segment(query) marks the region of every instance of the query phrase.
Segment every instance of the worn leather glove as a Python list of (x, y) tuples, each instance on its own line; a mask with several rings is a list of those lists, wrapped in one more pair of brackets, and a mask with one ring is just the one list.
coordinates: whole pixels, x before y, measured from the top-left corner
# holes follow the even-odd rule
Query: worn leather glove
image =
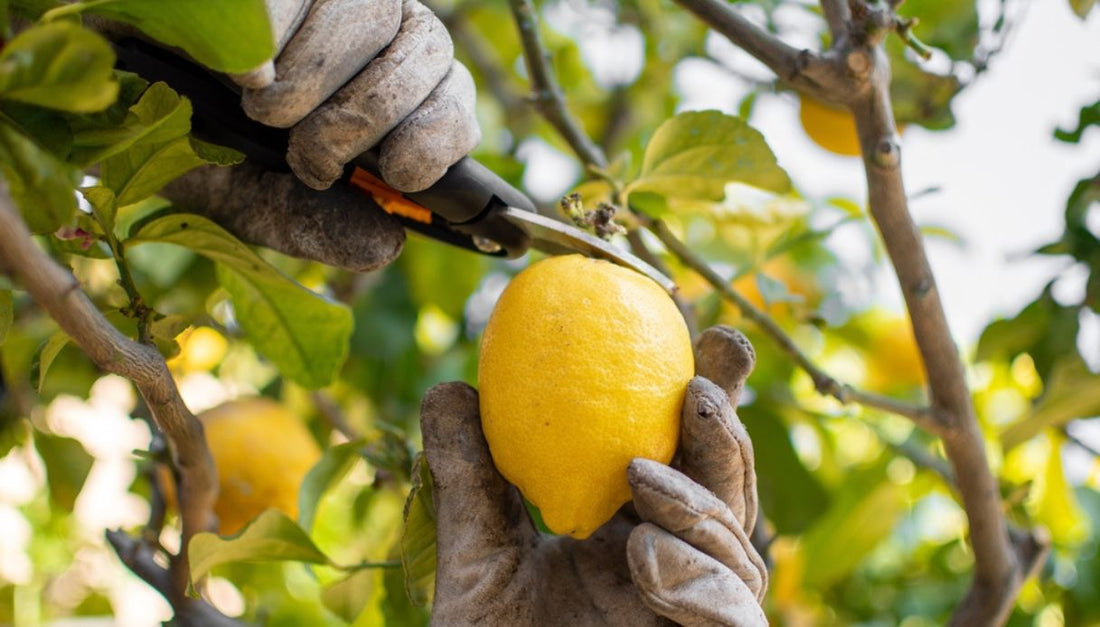
[(432, 624), (437, 625), (628, 625), (632, 627), (669, 624), (758, 626), (768, 624), (760, 605), (768, 583), (765, 565), (748, 540), (758, 512), (751, 440), (733, 410), (745, 380), (754, 365), (754, 353), (745, 336), (729, 328), (715, 327), (703, 333), (696, 344), (697, 375), (690, 384), (683, 405), (678, 470), (649, 460), (635, 459), (627, 470), (634, 500), (586, 540), (541, 535), (528, 517), (519, 492), (497, 473), (481, 430), (476, 391), (462, 383), (443, 384), (430, 389), (423, 402), (421, 423), (426, 458), (434, 480), (434, 501), (437, 517), (437, 573)]
[(345, 163), (368, 149), (380, 144), (380, 168), (383, 179), (399, 190), (409, 192), (427, 188), (476, 145), (481, 136), (474, 113), (475, 87), (469, 72), (453, 59), (453, 43), (442, 22), (417, 0), (265, 0), (279, 51), (277, 58), (254, 71), (236, 78), (246, 89), (241, 103), (249, 116), (267, 125), (291, 128), (288, 161), (299, 178), (314, 189), (326, 189), (342, 175)]
[(477, 144), (481, 136), (474, 113), (475, 87), (468, 70), (453, 60), (453, 45), (445, 27), (432, 12), (415, 0), (265, 0), (279, 52), (275, 58), (250, 73), (232, 77), (245, 88), (241, 105), (249, 116), (267, 125), (291, 128), (287, 160), (295, 175), (271, 172), (247, 163), (233, 168), (200, 167), (168, 185), (161, 193), (179, 207), (210, 217), (245, 241), (358, 272), (385, 266), (400, 253), (404, 240), (404, 229), (356, 190), (329, 187), (342, 175), (347, 161), (378, 145), (381, 175), (392, 186), (405, 192), (428, 188)]

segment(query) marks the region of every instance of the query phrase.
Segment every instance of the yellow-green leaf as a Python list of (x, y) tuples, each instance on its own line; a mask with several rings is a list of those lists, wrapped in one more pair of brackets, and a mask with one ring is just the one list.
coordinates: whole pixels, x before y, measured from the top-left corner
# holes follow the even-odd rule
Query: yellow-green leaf
[(1087, 519), (1076, 499), (1071, 485), (1067, 482), (1064, 472), (1061, 451), (1065, 438), (1053, 430), (1048, 430), (1049, 445), (1046, 463), (1042, 472), (1036, 478), (1029, 496), (1028, 507), (1034, 519), (1047, 527), (1054, 542), (1060, 546), (1074, 546), (1080, 544), (1088, 536), (1088, 526)]
[(628, 185), (627, 192), (651, 192), (665, 197), (673, 209), (680, 205), (723, 200), (728, 183), (738, 182), (778, 193), (789, 191), (791, 183), (787, 173), (778, 166), (775, 156), (760, 133), (739, 118), (716, 111), (684, 112), (662, 124), (647, 145), (639, 178)]
[(60, 22), (31, 27), (13, 38), (0, 53), (0, 99), (12, 100), (52, 109), (78, 113), (100, 111), (112, 104), (118, 96), (119, 86), (113, 75), (115, 56), (108, 42), (97, 34), (74, 23)]
[(432, 494), (432, 478), (424, 456), (419, 455), (414, 465), (413, 483), (406, 503), (404, 515), (404, 525), (401, 541), (401, 555), (405, 578), (406, 592), (414, 605), (423, 606), (431, 603), (434, 589), (436, 562), (436, 519)]
[(279, 510), (271, 508), (264, 511), (235, 536), (224, 538), (212, 533), (200, 533), (193, 537), (188, 548), (192, 581), (198, 581), (219, 565), (240, 562), (295, 561), (317, 564), (330, 564), (328, 557), (313, 543), (304, 530)]

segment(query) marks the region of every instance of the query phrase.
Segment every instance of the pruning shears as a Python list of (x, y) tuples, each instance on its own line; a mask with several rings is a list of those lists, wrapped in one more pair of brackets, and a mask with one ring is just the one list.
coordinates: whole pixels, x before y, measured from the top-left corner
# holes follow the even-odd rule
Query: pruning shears
[[(367, 194), (379, 207), (398, 218), (407, 228), (443, 242), (485, 255), (514, 258), (533, 248), (553, 255), (575, 253), (605, 259), (648, 276), (671, 293), (675, 288), (670, 279), (644, 261), (582, 230), (537, 213), (533, 201), (475, 159), (467, 156), (451, 167), (439, 182), (420, 192), (402, 193), (387, 185), (379, 175), (377, 154), (373, 149), (352, 160), (341, 183), (351, 185)], [(239, 89), (232, 82), (174, 53), (143, 40), (130, 38), (114, 42), (118, 68), (136, 73), (151, 81), (163, 81), (192, 101), (192, 131), (197, 137), (241, 151), (247, 159), (273, 171), (291, 171), (285, 160), (288, 130), (265, 126), (247, 117), (239, 105)]]

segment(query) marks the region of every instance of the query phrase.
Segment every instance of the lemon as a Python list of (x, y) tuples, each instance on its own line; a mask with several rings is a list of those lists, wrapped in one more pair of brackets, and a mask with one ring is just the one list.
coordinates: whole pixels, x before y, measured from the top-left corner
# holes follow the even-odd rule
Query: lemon
[(546, 526), (554, 532), (585, 539), (631, 498), (626, 469), (632, 458), (641, 457), (668, 464), (678, 444), (680, 407), (694, 368), (691, 339), (682, 316), (669, 296), (653, 280), (608, 262), (573, 255), (544, 259), (516, 276), (502, 294), (490, 318), (482, 340), (478, 376), (482, 425), (495, 465), (540, 511)]
[(228, 350), (228, 343), (225, 337), (211, 327), (190, 327), (179, 335), (176, 339), (180, 347), (180, 351), (178, 355), (167, 362), (170, 369), (175, 372), (189, 373), (203, 371), (209, 371), (221, 363)]
[(866, 358), (867, 372), (865, 384), (869, 390), (884, 393), (896, 393), (921, 387), (925, 384), (923, 362), (907, 317), (875, 311), (870, 314), (867, 322), (868, 338)]
[(846, 109), (802, 95), (800, 99), (800, 122), (805, 132), (816, 144), (833, 153), (844, 156), (859, 156), (861, 153), (855, 121), (851, 113)]
[[(218, 472), (220, 490), (214, 509), (219, 521), (219, 534), (226, 535), (235, 533), (270, 506), (276, 508), (293, 518), (297, 516), (299, 487), (307, 472), (320, 459), (320, 449), (300, 419), (277, 402), (262, 398), (247, 398), (228, 402), (201, 413), (199, 417)], [(174, 506), (174, 495), (166, 489), (167, 501)]]

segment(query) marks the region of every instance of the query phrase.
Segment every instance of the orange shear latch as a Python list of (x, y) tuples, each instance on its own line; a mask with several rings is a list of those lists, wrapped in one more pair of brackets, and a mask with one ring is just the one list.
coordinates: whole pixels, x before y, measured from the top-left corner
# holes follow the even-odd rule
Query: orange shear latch
[(369, 195), (388, 213), (404, 217), (425, 224), (431, 224), (432, 216), (431, 211), (408, 199), (400, 192), (391, 187), (379, 178), (359, 167), (355, 167), (350, 180), (351, 184)]

